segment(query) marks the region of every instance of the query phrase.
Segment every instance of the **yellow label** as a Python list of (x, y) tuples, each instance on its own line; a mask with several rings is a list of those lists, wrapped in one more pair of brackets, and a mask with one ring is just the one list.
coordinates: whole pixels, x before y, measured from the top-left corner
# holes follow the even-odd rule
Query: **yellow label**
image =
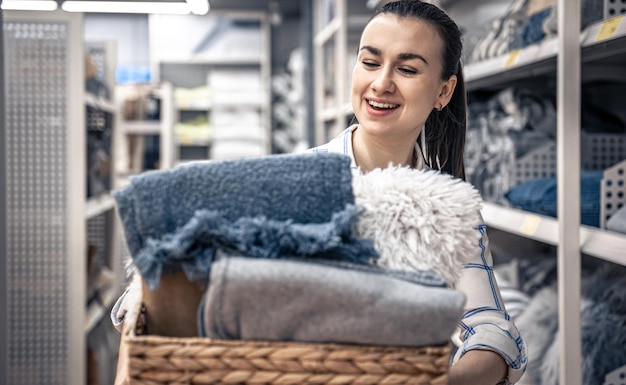
[(528, 235), (534, 235), (541, 221), (541, 217), (534, 215), (526, 215), (520, 228), (520, 232), (523, 234)]
[(597, 41), (609, 38), (615, 35), (620, 24), (624, 16), (617, 16), (617, 17), (609, 19), (603, 22), (599, 32), (596, 36), (595, 41)]
[(510, 53), (507, 58), (504, 64), (504, 68), (506, 69), (510, 68), (516, 64), (520, 54), (520, 50), (515, 50)]

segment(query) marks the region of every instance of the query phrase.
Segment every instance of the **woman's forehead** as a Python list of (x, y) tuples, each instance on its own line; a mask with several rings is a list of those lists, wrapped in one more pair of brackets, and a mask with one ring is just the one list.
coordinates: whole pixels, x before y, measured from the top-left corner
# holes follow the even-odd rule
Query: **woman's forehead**
[[(422, 33), (432, 33), (437, 34), (436, 28), (429, 22), (420, 18), (411, 16), (401, 16), (389, 13), (382, 13), (373, 17), (365, 27), (364, 32), (372, 29), (381, 30), (390, 30), (388, 31), (397, 30), (404, 31), (408, 33), (412, 31), (419, 31)], [(401, 37), (407, 33), (395, 37), (397, 38)]]
[(443, 46), (443, 42), (437, 30), (434, 26), (427, 22), (417, 18), (408, 16), (399, 16), (392, 14), (379, 14), (372, 19), (366, 26), (361, 37), (360, 46), (368, 45), (372, 45), (381, 50), (395, 50), (395, 49), (412, 51), (417, 49), (423, 51), (441, 52)]

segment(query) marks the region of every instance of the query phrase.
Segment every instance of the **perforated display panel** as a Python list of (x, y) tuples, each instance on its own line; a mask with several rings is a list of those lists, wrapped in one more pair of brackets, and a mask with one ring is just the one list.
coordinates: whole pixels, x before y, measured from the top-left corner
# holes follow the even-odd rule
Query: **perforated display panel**
[(604, 0), (604, 18), (606, 19), (620, 15), (626, 15), (626, 0)]
[(539, 147), (516, 160), (513, 186), (540, 178), (554, 177), (556, 173), (556, 147), (555, 143), (551, 142)]
[(606, 228), (606, 223), (608, 219), (626, 204), (626, 160), (625, 160), (604, 171), (601, 187), (600, 226), (602, 228)]
[(581, 139), (581, 166), (583, 170), (603, 170), (620, 162), (626, 158), (626, 134), (617, 134), (603, 133), (587, 134), (583, 133)]
[(8, 183), (6, 201), (7, 237), (8, 351), (6, 378), (9, 384), (51, 384), (66, 385), (70, 383), (68, 369), (68, 281), (67, 262), (68, 248), (67, 211), (68, 175), (66, 162), (68, 117), (67, 106), (68, 27), (62, 23), (36, 22), (13, 22), (6, 19), (3, 25), (5, 58), (6, 148), (6, 176)]
[(108, 256), (111, 255), (110, 250), (112, 241), (111, 232), (113, 216), (111, 210), (87, 220), (87, 234), (88, 256), (87, 269), (88, 273), (87, 277), (88, 293), (87, 300), (89, 301), (93, 294), (91, 291), (94, 279), (102, 268), (113, 269), (113, 261), (109, 260)]
[[(4, 103), (5, 99), (4, 64), (3, 56), (4, 50), (4, 36), (3, 28), (0, 28), (0, 181), (6, 181), (6, 157), (1, 154), (6, 154), (5, 147), (5, 123), (4, 119), (5, 113)], [(7, 293), (6, 285), (0, 284), (0, 346), (6, 347), (8, 344), (7, 336), (8, 336)], [(7, 270), (6, 233), (6, 215), (0, 214), (0, 281), (6, 282)], [(7, 365), (6, 348), (0, 355), (0, 381), (6, 382)], [(0, 183), (0, 213), (6, 213), (6, 209), (7, 205), (5, 193), (7, 183)], [(0, 25), (3, 21), (3, 12), (0, 12)]]

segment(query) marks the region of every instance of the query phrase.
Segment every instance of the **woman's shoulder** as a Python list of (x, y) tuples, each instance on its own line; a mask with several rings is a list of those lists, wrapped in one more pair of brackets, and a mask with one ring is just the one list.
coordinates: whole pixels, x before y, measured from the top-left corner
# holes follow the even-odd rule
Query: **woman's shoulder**
[(307, 152), (322, 152), (341, 153), (345, 155), (350, 155), (352, 151), (351, 150), (351, 135), (356, 127), (356, 124), (345, 129), (328, 142), (324, 144), (314, 147), (308, 149)]

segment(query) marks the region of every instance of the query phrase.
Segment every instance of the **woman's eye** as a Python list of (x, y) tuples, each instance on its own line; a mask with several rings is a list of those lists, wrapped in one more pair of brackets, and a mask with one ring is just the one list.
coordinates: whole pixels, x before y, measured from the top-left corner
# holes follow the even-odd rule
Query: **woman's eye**
[(412, 75), (417, 74), (417, 71), (413, 69), (409, 68), (399, 68), (399, 71), (403, 73), (403, 74)]
[(370, 68), (374, 68), (378, 66), (378, 64), (373, 62), (370, 62), (364, 61), (362, 62), (364, 66)]

